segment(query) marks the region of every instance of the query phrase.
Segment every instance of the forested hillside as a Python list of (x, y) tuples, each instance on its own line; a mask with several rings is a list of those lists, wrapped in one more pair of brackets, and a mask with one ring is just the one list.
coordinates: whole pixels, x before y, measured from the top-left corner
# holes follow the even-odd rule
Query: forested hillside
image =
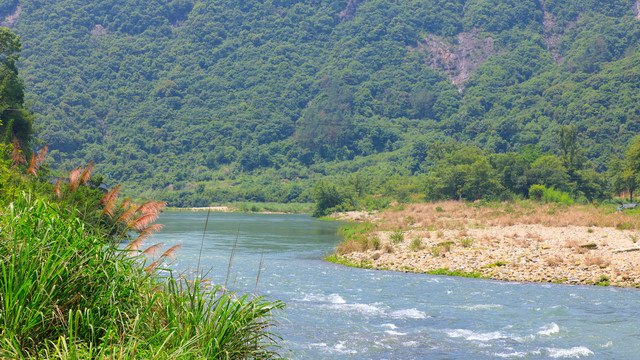
[[(622, 172), (622, 158), (631, 138), (640, 132), (640, 24), (636, 0), (244, 0), (159, 0), (142, 2), (130, 0), (9, 0), (0, 2), (0, 17), (23, 41), (19, 68), (40, 140), (49, 144), (51, 168), (68, 170), (92, 161), (108, 183), (126, 183), (125, 187), (177, 206), (237, 200), (278, 201), (310, 201), (313, 183), (328, 175), (363, 191), (358, 179), (366, 179), (368, 192), (400, 191), (429, 193), (444, 197), (476, 199), (484, 196), (525, 195), (532, 184), (552, 186), (592, 199), (625, 186), (611, 183), (602, 175), (616, 164)], [(447, 181), (455, 166), (467, 169)]]

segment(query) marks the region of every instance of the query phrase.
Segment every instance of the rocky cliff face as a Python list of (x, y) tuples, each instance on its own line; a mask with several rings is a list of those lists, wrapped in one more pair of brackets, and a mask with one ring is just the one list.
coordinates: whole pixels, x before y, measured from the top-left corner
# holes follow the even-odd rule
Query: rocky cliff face
[(412, 48), (409, 50), (418, 51), (424, 56), (425, 60), (430, 67), (446, 74), (453, 84), (457, 86), (460, 91), (462, 91), (464, 82), (473, 74), (474, 70), (483, 64), (489, 56), (496, 54), (493, 38), (481, 36), (479, 30), (475, 29), (469, 32), (464, 32), (457, 35), (457, 44), (452, 44), (448, 43), (441, 37), (434, 35), (428, 35), (423, 41), (419, 42), (416, 48)]
[(563, 60), (558, 50), (559, 45), (562, 37), (562, 33), (558, 32), (557, 23), (549, 12), (545, 11), (544, 16), (543, 25), (545, 33), (545, 41), (548, 48), (551, 53), (554, 60), (557, 64), (561, 64)]

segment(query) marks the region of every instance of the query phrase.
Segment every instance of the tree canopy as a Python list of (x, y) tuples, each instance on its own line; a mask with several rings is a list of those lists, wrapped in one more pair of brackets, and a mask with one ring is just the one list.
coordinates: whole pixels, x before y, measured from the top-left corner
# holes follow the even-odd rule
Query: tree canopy
[[(630, 139), (640, 131), (640, 23), (633, 12), (633, 1), (567, 0), (524, 1), (504, 0), (405, 0), (235, 1), (227, 0), (142, 2), (130, 0), (21, 0), (19, 15), (12, 29), (23, 38), (22, 60), (18, 64), (25, 86), (24, 97), (38, 117), (39, 138), (50, 145), (52, 168), (69, 170), (92, 160), (108, 182), (125, 184), (127, 188), (181, 205), (236, 200), (309, 201), (314, 181), (328, 175), (348, 175), (357, 171), (405, 176), (433, 172), (442, 160), (427, 156), (424, 149), (437, 143), (476, 147), (486, 154), (520, 154), (530, 147), (558, 157), (569, 178), (551, 181), (555, 186), (575, 188), (590, 168), (598, 175), (608, 170), (611, 158), (622, 156)], [(530, 184), (524, 173), (515, 178), (515, 173), (534, 164), (522, 158), (501, 157), (500, 162), (511, 162), (507, 169), (496, 169), (497, 175), (509, 178), (518, 193), (524, 194)], [(571, 125), (581, 151), (564, 153), (558, 134)], [(14, 14), (18, 2), (8, 2), (0, 7), (0, 13)], [(6, 89), (21, 89), (19, 79), (6, 76)], [(478, 162), (478, 176), (494, 176), (485, 165)], [(14, 90), (5, 101), (15, 103), (22, 94)], [(499, 190), (494, 181), (477, 185)]]

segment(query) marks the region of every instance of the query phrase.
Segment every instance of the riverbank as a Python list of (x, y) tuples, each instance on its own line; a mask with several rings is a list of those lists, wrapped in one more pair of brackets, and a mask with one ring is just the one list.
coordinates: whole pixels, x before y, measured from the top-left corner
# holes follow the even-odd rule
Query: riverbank
[[(610, 285), (624, 287), (636, 287), (640, 285), (640, 249), (639, 216), (634, 213), (624, 213), (605, 208), (535, 204), (527, 202), (516, 204), (497, 204), (481, 206), (456, 202), (443, 202), (432, 204), (418, 204), (395, 208), (370, 217), (358, 230), (345, 231), (345, 241), (336, 248), (336, 254), (328, 260), (347, 265), (387, 270), (459, 275), (520, 282), (545, 282), (592, 285)], [(352, 214), (338, 215), (337, 218), (353, 218)]]
[(166, 207), (164, 211), (201, 211), (224, 212), (249, 213), (280, 214), (308, 214), (312, 213), (313, 203), (270, 203), (248, 202), (237, 202), (228, 204), (203, 207), (188, 207), (184, 208), (174, 207)]

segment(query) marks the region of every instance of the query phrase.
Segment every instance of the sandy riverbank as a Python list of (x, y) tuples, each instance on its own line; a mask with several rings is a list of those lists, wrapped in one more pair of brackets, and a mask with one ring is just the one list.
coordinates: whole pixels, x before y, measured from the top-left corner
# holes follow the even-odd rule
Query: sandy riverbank
[[(471, 213), (462, 204), (446, 203), (405, 209), (400, 212), (388, 211), (365, 219), (375, 224), (372, 229), (355, 240), (347, 241), (336, 249), (343, 261), (365, 265), (372, 268), (400, 271), (426, 272), (447, 269), (451, 272), (474, 273), (492, 279), (523, 282), (548, 282), (578, 284), (596, 284), (628, 287), (640, 285), (640, 234), (636, 229), (636, 219), (622, 214), (600, 214), (592, 209), (554, 209), (549, 207), (519, 210), (511, 207), (507, 213), (494, 209), (471, 209)], [(530, 215), (536, 212), (542, 214), (537, 224)]]

